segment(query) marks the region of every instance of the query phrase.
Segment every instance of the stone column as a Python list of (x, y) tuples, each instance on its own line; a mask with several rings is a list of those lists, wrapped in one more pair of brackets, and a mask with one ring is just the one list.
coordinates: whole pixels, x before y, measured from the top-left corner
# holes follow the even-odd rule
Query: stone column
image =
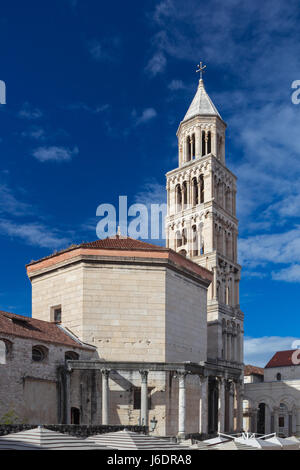
[(202, 376), (200, 378), (199, 376), (200, 382), (200, 392), (201, 394), (199, 408), (199, 433), (202, 434), (207, 434), (208, 432), (208, 377)]
[(101, 371), (102, 375), (102, 425), (108, 425), (109, 423), (109, 378), (110, 370), (106, 369), (102, 369)]
[(229, 400), (228, 419), (228, 424), (229, 430), (228, 428), (229, 433), (232, 433), (234, 430), (234, 391), (235, 393), (234, 387), (234, 383), (231, 381), (230, 380), (228, 386)]
[(296, 436), (300, 437), (300, 406), (298, 409), (297, 407), (296, 414)]
[(141, 425), (148, 426), (148, 371), (144, 370), (140, 370), (141, 380)]
[(219, 376), (218, 381), (218, 432), (223, 433), (224, 433), (225, 429), (225, 385), (224, 378)]
[(279, 410), (278, 408), (274, 408), (274, 431), (278, 436), (279, 430)]
[(216, 300), (217, 300), (217, 267), (214, 267), (213, 270), (213, 299)]
[(185, 428), (186, 422), (186, 373), (180, 373), (178, 374), (179, 382), (179, 400), (178, 421), (178, 437), (184, 438), (186, 432)]
[(188, 150), (188, 142), (186, 137), (184, 137), (183, 155), (183, 162), (184, 164), (187, 160)]
[(231, 334), (229, 331), (227, 334), (227, 360), (230, 361), (231, 361), (231, 353), (232, 355), (231, 348)]
[(243, 379), (242, 379), (237, 383), (236, 384), (236, 431), (240, 433), (243, 429), (243, 400), (244, 388)]
[(70, 388), (71, 371), (69, 370), (66, 371), (65, 382), (65, 418), (66, 424), (71, 424), (71, 386)]
[(187, 179), (186, 182), (187, 198), (187, 208), (189, 208), (191, 204), (191, 196), (190, 179)]
[(202, 149), (201, 150), (202, 145), (201, 132), (201, 128), (198, 126), (195, 131), (195, 148), (196, 158), (199, 157), (201, 157), (201, 153)]

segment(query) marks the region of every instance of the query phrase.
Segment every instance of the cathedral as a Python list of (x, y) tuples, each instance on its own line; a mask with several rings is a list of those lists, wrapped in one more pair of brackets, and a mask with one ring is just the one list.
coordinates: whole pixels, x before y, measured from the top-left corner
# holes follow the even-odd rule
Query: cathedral
[(98, 424), (147, 425), (151, 433), (163, 436), (211, 435), (217, 432), (240, 432), (243, 424), (243, 315), (239, 303), (240, 266), (237, 261), (238, 222), (236, 216), (236, 176), (226, 167), (225, 138), (226, 125), (207, 93), (201, 77), (193, 100), (178, 128), (178, 167), (166, 173), (167, 186), (166, 248), (120, 235), (70, 247), (26, 266), (32, 289), (32, 319), (0, 311), (0, 417), (12, 411), (20, 421), (36, 424)]

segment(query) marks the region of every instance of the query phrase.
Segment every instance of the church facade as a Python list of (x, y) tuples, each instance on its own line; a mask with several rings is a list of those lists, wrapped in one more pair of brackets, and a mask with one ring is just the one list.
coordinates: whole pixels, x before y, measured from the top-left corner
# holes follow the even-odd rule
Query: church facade
[(45, 324), (53, 324), (67, 330), (85, 352), (56, 363), (56, 396), (57, 422), (89, 424), (148, 424), (153, 433), (163, 435), (212, 434), (216, 432), (232, 432), (242, 430), (243, 408), (243, 316), (239, 306), (239, 284), (241, 268), (237, 262), (236, 178), (225, 165), (225, 124), (206, 92), (201, 78), (195, 97), (178, 130), (178, 167), (167, 174), (168, 214), (166, 220), (167, 244), (165, 248), (118, 235), (104, 240), (74, 246), (28, 265), (27, 272), (32, 285), (32, 318)]

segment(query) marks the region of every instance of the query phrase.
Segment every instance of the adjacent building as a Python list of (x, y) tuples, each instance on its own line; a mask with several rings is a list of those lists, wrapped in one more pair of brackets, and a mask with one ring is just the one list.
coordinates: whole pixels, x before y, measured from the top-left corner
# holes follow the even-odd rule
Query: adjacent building
[(248, 431), (255, 432), (262, 434), (276, 433), (286, 437), (295, 434), (300, 435), (300, 350), (289, 350), (276, 352), (264, 369), (251, 366), (245, 366), (244, 413), (244, 429)]

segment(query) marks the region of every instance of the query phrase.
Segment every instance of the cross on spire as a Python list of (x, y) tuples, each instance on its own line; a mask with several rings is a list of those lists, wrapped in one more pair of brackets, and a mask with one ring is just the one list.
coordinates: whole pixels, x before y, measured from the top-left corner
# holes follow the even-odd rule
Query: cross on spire
[(197, 66), (197, 68), (196, 72), (200, 72), (200, 80), (202, 80), (202, 76), (204, 71), (205, 71), (206, 67), (207, 66), (202, 64), (204, 63), (200, 62)]

